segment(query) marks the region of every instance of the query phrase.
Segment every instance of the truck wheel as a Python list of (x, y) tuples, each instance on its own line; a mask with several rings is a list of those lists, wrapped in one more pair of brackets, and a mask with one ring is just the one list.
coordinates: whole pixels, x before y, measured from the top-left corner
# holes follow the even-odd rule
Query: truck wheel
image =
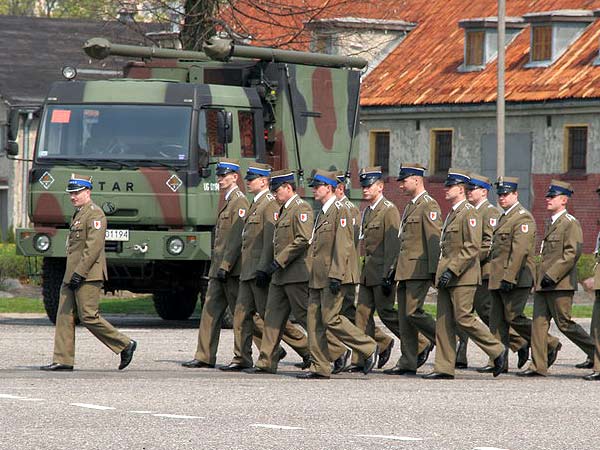
[(42, 293), (44, 306), (49, 320), (54, 324), (56, 323), (56, 319), (59, 302), (60, 292), (62, 282), (65, 272), (66, 260), (59, 258), (44, 258), (42, 266)]
[(165, 320), (184, 320), (189, 318), (194, 311), (198, 298), (198, 290), (186, 289), (187, 290), (168, 292), (159, 292), (153, 294), (154, 307), (158, 315)]

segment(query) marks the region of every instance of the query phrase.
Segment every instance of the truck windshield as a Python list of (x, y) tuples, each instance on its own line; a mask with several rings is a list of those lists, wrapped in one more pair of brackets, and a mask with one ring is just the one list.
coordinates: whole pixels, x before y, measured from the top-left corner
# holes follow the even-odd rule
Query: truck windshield
[(127, 105), (49, 105), (45, 111), (39, 136), (37, 154), (38, 160), (49, 159), (69, 159), (103, 161), (138, 161), (147, 163), (164, 161), (186, 163), (189, 155), (189, 149), (192, 108), (179, 106)]

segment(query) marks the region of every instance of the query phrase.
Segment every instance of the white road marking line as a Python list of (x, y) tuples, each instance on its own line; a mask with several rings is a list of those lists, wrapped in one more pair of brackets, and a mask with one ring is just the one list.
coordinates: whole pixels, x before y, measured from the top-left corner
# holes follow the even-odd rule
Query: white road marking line
[(362, 434), (358, 435), (354, 435), (357, 437), (364, 437), (377, 438), (394, 440), (403, 441), (420, 441), (424, 440), (421, 438), (417, 438), (401, 436), (385, 435), (373, 435)]
[(204, 417), (196, 416), (183, 415), (167, 414), (153, 414), (153, 416), (158, 417), (170, 418), (179, 419), (204, 419)]
[(134, 334), (141, 333), (149, 333), (155, 331), (153, 330), (144, 330), (136, 328), (134, 329), (129, 329), (125, 328), (123, 329), (119, 329), (119, 331), (121, 331), (125, 333), (136, 333)]
[(155, 412), (153, 411), (135, 410), (133, 411), (129, 411), (127, 412), (138, 414), (152, 414)]
[(23, 400), (27, 398), (25, 397), (17, 396), (9, 394), (0, 394), (0, 398), (10, 399), (14, 399)]
[(82, 403), (71, 403), (68, 405), (91, 409), (100, 410), (114, 410), (117, 408), (112, 407), (99, 405)]
[(506, 449), (499, 448), (493, 447), (477, 447), (472, 450), (508, 450)]
[(41, 402), (45, 401), (45, 399), (35, 398), (23, 398), (19, 400), (25, 401), (36, 402)]
[(266, 424), (252, 424), (249, 426), (254, 427), (256, 427), (272, 429), (291, 430), (303, 430), (306, 429), (301, 427), (287, 426), (280, 425)]

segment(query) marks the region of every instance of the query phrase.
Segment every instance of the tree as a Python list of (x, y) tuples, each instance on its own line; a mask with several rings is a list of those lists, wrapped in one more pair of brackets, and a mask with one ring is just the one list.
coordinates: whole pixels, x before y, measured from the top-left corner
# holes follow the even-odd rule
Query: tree
[(17, 16), (21, 16), (25, 15), (27, 16), (34, 15), (36, 3), (38, 3), (34, 0), (0, 0), (0, 14)]

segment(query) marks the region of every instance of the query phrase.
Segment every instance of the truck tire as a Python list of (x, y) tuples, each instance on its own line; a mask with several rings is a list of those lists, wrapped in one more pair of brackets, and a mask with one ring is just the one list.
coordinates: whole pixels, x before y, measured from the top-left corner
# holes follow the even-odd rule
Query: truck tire
[(186, 290), (167, 292), (155, 292), (153, 295), (154, 306), (157, 313), (163, 320), (186, 320), (191, 316), (195, 308), (198, 298), (199, 290), (188, 289), (184, 289)]
[(44, 258), (42, 265), (42, 292), (44, 307), (50, 321), (55, 324), (56, 320), (62, 282), (65, 272), (66, 260), (61, 258)]

